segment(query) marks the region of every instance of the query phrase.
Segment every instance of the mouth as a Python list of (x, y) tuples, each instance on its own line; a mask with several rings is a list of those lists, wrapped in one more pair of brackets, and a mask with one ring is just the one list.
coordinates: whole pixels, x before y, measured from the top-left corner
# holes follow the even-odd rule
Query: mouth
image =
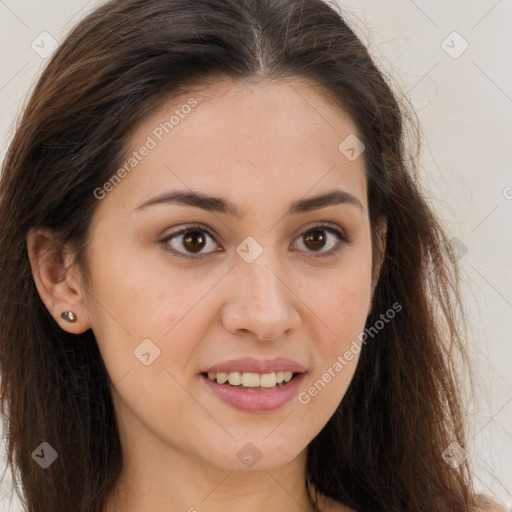
[(232, 408), (249, 413), (260, 413), (274, 411), (290, 403), (299, 392), (306, 375), (305, 371), (294, 372), (287, 370), (267, 371), (264, 373), (236, 371), (222, 372), (202, 372), (199, 376), (208, 391), (214, 397)]
[(275, 410), (291, 402), (294, 397), (299, 391), (307, 372), (306, 367), (296, 361), (283, 357), (262, 360), (249, 357), (245, 357), (222, 362), (203, 370), (199, 376), (209, 393), (232, 408), (247, 412), (266, 412)]
[(239, 371), (229, 372), (206, 372), (200, 373), (203, 377), (214, 383), (232, 388), (238, 389), (249, 392), (257, 392), (277, 390), (287, 386), (291, 381), (299, 375), (299, 372), (286, 371), (282, 370), (273, 372), (265, 373), (243, 372)]

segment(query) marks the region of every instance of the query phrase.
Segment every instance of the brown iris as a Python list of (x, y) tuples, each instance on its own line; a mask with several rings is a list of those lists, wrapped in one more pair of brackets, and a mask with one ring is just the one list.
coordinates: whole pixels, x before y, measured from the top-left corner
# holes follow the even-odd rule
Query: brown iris
[(312, 230), (307, 233), (304, 237), (305, 244), (313, 244), (313, 246), (309, 245), (308, 247), (313, 250), (321, 249), (324, 245), (326, 240), (325, 232), (321, 230)]
[[(204, 248), (205, 242), (205, 235), (199, 231), (189, 231), (183, 238), (183, 244), (185, 248), (189, 251), (194, 253), (199, 252)], [(199, 248), (196, 244), (200, 244)]]

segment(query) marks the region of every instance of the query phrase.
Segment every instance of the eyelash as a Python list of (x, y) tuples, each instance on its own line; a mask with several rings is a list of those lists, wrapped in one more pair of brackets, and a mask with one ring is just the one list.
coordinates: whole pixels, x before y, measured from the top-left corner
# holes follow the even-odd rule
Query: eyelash
[[(334, 235), (339, 239), (340, 243), (336, 248), (323, 253), (315, 253), (311, 251), (306, 251), (312, 253), (314, 258), (322, 258), (332, 256), (342, 250), (345, 245), (349, 245), (353, 242), (344, 232), (337, 228), (333, 224), (327, 223), (321, 223), (309, 227), (298, 236), (300, 237), (307, 233), (314, 231), (326, 231)], [(176, 237), (190, 232), (199, 231), (205, 233), (217, 243), (216, 238), (202, 224), (189, 224), (182, 229), (167, 236), (159, 242), (164, 246), (171, 240)], [(170, 252), (178, 256), (186, 259), (197, 260), (205, 258), (209, 254), (193, 256), (164, 247), (166, 251)]]

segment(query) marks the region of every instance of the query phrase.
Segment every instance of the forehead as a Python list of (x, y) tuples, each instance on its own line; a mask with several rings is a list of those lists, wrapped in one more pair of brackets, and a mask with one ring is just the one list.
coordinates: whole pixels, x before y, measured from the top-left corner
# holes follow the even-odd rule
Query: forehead
[[(129, 197), (134, 209), (146, 197), (166, 189), (187, 188), (202, 193), (243, 198), (249, 192), (263, 200), (281, 200), (289, 196), (291, 201), (307, 194), (315, 195), (338, 186), (357, 196), (364, 206), (366, 199), (366, 183), (363, 157), (350, 161), (340, 150), (339, 146), (346, 138), (358, 134), (352, 119), (322, 89), (303, 79), (249, 82), (221, 79), (193, 88), (163, 102), (140, 122), (127, 143), (124, 162), (130, 170), (128, 174), (110, 195)], [(140, 157), (141, 150), (146, 147), (144, 157)]]

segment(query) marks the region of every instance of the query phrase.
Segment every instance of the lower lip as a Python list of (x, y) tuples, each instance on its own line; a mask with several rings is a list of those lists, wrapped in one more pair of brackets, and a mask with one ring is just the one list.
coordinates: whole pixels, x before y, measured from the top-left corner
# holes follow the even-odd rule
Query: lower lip
[(280, 388), (268, 391), (246, 391), (242, 389), (223, 384), (219, 384), (202, 375), (202, 379), (213, 393), (223, 402), (237, 409), (250, 412), (272, 411), (279, 408), (291, 401), (298, 391), (305, 375), (304, 372), (296, 375), (293, 379)]

